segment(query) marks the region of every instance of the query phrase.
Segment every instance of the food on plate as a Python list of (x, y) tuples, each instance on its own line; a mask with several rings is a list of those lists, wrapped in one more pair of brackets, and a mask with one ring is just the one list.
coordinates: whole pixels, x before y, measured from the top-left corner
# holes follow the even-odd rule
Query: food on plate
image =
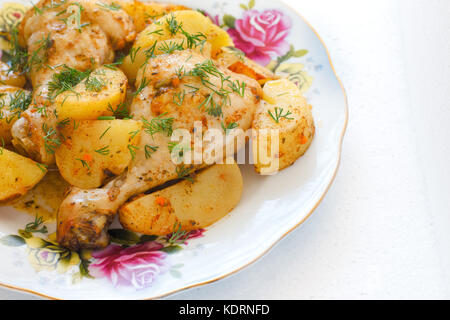
[[(108, 230), (116, 215), (125, 229), (147, 235), (168, 235), (176, 229), (185, 232), (208, 227), (231, 212), (239, 204), (244, 186), (239, 166), (234, 160), (235, 153), (244, 148), (253, 129), (256, 172), (267, 175), (289, 166), (307, 150), (314, 136), (314, 124), (310, 107), (295, 84), (251, 60), (235, 47), (229, 33), (203, 13), (180, 5), (132, 0), (67, 0), (61, 1), (41, 0), (26, 12), (18, 27), (12, 29), (10, 36), (11, 47), (6, 64), (0, 64), (0, 138), (1, 146), (0, 163), (4, 172), (0, 177), (0, 203), (23, 196), (44, 177), (48, 169), (51, 173), (34, 189), (38, 195), (53, 180), (62, 189), (52, 201), (52, 209), (58, 202), (56, 239), (60, 245), (74, 251), (105, 248), (110, 242)], [(279, 142), (279, 151), (260, 157), (260, 151), (271, 151), (267, 143)], [(275, 129), (277, 135), (265, 138), (262, 132)]]
[(114, 112), (126, 99), (127, 79), (123, 72), (117, 69), (114, 70), (106, 67), (100, 67), (92, 71), (86, 72), (84, 79), (76, 85), (69, 91), (65, 91), (55, 97), (56, 111), (60, 119), (87, 120), (94, 120), (102, 116), (112, 116)]
[[(131, 197), (175, 179), (185, 177), (204, 167), (206, 163), (184, 165), (173, 162), (170, 147), (174, 144), (170, 137), (178, 129), (186, 129), (193, 142), (195, 138), (195, 123), (223, 132), (224, 124), (234, 123), (236, 127), (247, 131), (251, 126), (254, 112), (260, 103), (261, 87), (256, 80), (232, 72), (194, 50), (184, 50), (175, 52), (168, 56), (160, 55), (154, 57), (140, 72), (137, 79), (137, 87), (142, 89), (135, 97), (130, 107), (130, 113), (143, 122), (143, 130), (135, 157), (127, 171), (101, 188), (85, 190), (75, 187), (61, 205), (58, 215), (58, 241), (64, 245), (72, 248), (89, 247), (104, 247), (108, 242), (106, 230), (122, 204)], [(226, 94), (226, 99), (217, 93), (225, 78), (228, 85), (236, 84), (235, 91), (231, 91)], [(245, 90), (238, 90), (237, 83), (246, 83)], [(95, 216), (96, 224), (90, 223), (91, 216)], [(221, 141), (219, 145), (226, 149), (227, 145)], [(208, 149), (208, 142), (204, 142), (204, 149)]]
[(160, 18), (151, 24), (138, 35), (129, 55), (123, 60), (122, 69), (129, 79), (136, 79), (138, 71), (145, 63), (148, 57), (159, 54), (169, 53), (181, 49), (194, 49), (207, 56), (216, 54), (223, 46), (232, 46), (233, 42), (227, 32), (216, 25), (207, 17), (197, 11), (189, 10), (182, 10), (173, 12)]
[(120, 222), (124, 228), (136, 232), (149, 235), (167, 235), (179, 228), (185, 232), (207, 227), (224, 217), (238, 204), (242, 194), (243, 186), (243, 181), (239, 166), (235, 163), (230, 164), (217, 164), (200, 171), (191, 179), (185, 179), (176, 184), (152, 193), (139, 195), (121, 207), (119, 211)]
[(130, 120), (85, 120), (87, 121), (73, 122), (64, 127), (61, 131), (64, 141), (56, 152), (56, 163), (63, 178), (72, 185), (80, 188), (89, 189), (100, 187), (106, 179), (120, 175), (128, 166), (134, 157), (140, 137), (142, 124), (140, 121)]
[(141, 32), (148, 25), (152, 23), (157, 19), (171, 12), (176, 11), (189, 9), (186, 7), (181, 5), (151, 1), (122, 0), (118, 0), (117, 3), (119, 5), (132, 17), (135, 28), (137, 32)]
[(0, 176), (0, 203), (13, 200), (25, 194), (37, 184), (45, 175), (47, 171), (45, 167), (37, 163), (14, 152), (8, 150), (3, 147), (0, 147), (0, 166), (2, 169), (2, 173)]
[(12, 140), (11, 128), (15, 122), (19, 119), (22, 112), (26, 110), (31, 101), (31, 94), (28, 90), (24, 90), (20, 88), (11, 86), (0, 86), (0, 143), (5, 144), (10, 144)]
[[(286, 79), (280, 79), (267, 82), (263, 88), (263, 101), (255, 114), (255, 118), (253, 122), (254, 135), (253, 144), (253, 155), (255, 163), (255, 168), (258, 173), (265, 174), (271, 174), (283, 169), (291, 165), (300, 157), (304, 154), (311, 144), (315, 132), (315, 128), (311, 108), (296, 85), (292, 82)], [(276, 135), (277, 141), (273, 141), (273, 138), (270, 134), (271, 130), (276, 130)]]
[(17, 72), (11, 71), (9, 65), (4, 62), (0, 61), (0, 85), (4, 85), (18, 87), (22, 87), (25, 85), (26, 81), (25, 75)]
[[(17, 57), (23, 57), (23, 59), (14, 59), (12, 68), (27, 73), (30, 78), (33, 89), (33, 103), (22, 115), (21, 119), (15, 123), (12, 129), (13, 143), (19, 150), (35, 160), (50, 166), (55, 163), (54, 150), (58, 145), (57, 134), (59, 118), (56, 112), (57, 104), (53, 103), (54, 99), (64, 92), (73, 90), (76, 85), (84, 79), (87, 72), (103, 65), (107, 66), (114, 62), (115, 50), (120, 50), (135, 39), (136, 33), (132, 18), (122, 9), (114, 10), (114, 1), (68, 0), (62, 2), (50, 0), (41, 0), (27, 11), (17, 30), (12, 32), (13, 53)], [(54, 140), (50, 149), (48, 147), (48, 139)]]

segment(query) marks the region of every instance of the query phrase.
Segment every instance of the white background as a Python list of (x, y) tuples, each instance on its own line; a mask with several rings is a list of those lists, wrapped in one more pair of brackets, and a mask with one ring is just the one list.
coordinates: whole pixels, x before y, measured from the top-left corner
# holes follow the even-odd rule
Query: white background
[[(450, 0), (285, 0), (308, 20), (321, 36), (329, 49), (336, 69), (347, 91), (349, 100), (350, 118), (342, 155), (342, 163), (336, 179), (328, 194), (309, 220), (279, 243), (270, 253), (251, 266), (237, 274), (213, 284), (194, 289), (171, 297), (177, 299), (371, 299), (450, 298), (450, 61)], [(37, 298), (21, 293), (0, 289), (0, 299)]]

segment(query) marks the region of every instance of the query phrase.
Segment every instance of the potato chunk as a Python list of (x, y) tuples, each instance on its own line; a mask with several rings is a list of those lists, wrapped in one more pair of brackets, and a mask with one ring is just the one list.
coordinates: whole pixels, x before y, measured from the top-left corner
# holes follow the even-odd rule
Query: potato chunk
[(243, 186), (243, 180), (238, 164), (217, 164), (198, 172), (193, 182), (186, 180), (156, 192), (147, 195), (143, 195), (127, 203), (119, 209), (120, 222), (125, 229), (149, 235), (166, 235), (173, 232), (174, 228), (189, 231), (209, 226), (228, 214), (239, 202), (242, 194)]
[(60, 131), (64, 137), (64, 141), (56, 152), (56, 162), (61, 174), (66, 181), (75, 186), (86, 189), (95, 188), (101, 186), (108, 177), (121, 174), (128, 166), (134, 156), (140, 136), (141, 122), (132, 120), (87, 120), (85, 121), (75, 122), (75, 125), (69, 125)]
[(113, 70), (106, 67), (100, 67), (92, 72), (90, 75), (74, 87), (73, 90), (63, 92), (56, 97), (56, 108), (59, 119), (90, 120), (94, 120), (101, 116), (113, 115), (111, 109), (114, 109), (126, 99), (126, 93), (128, 80), (121, 70)]
[(148, 24), (152, 23), (154, 19), (160, 18), (160, 17), (173, 11), (184, 10), (188, 9), (187, 7), (180, 5), (150, 1), (124, 0), (118, 0), (117, 2), (132, 18), (137, 32), (142, 32)]
[(0, 86), (0, 147), (3, 143), (8, 144), (12, 141), (11, 129), (13, 125), (18, 119), (21, 113), (26, 110), (28, 106), (31, 101), (31, 94), (29, 91), (21, 89), (16, 87), (8, 86)]
[(301, 156), (307, 151), (314, 137), (315, 129), (311, 108), (295, 84), (286, 79), (282, 79), (267, 82), (263, 88), (263, 100), (260, 107), (257, 111), (253, 123), (254, 134), (253, 139), (253, 154), (256, 171), (261, 174), (272, 174), (291, 165)]
[[(125, 58), (121, 67), (130, 80), (135, 79), (139, 68), (145, 63), (147, 50), (155, 46), (154, 54), (166, 53), (168, 50), (160, 50), (163, 46), (162, 42), (170, 39), (179, 42), (183, 42), (183, 48), (188, 48), (188, 40), (183, 31), (190, 36), (196, 36), (198, 40), (194, 40), (197, 44), (197, 46), (191, 43), (190, 47), (194, 49), (200, 50), (205, 54), (209, 52), (214, 55), (224, 46), (232, 46), (234, 45), (227, 32), (216, 25), (207, 17), (197, 11), (189, 10), (182, 10), (173, 12), (160, 18), (154, 23), (145, 28), (138, 36), (131, 50), (131, 54)], [(205, 40), (209, 44), (210, 50), (203, 51), (205, 44), (201, 45), (200, 42)]]
[(0, 148), (0, 167), (2, 171), (0, 175), (0, 203), (1, 203), (16, 199), (25, 194), (37, 184), (46, 174), (46, 168), (33, 161), (18, 154), (1, 147)]
[(24, 74), (20, 74), (16, 72), (11, 72), (10, 73), (8, 64), (4, 63), (5, 62), (0, 61), (0, 85), (6, 85), (18, 87), (22, 88), (25, 84), (26, 83), (26, 79)]

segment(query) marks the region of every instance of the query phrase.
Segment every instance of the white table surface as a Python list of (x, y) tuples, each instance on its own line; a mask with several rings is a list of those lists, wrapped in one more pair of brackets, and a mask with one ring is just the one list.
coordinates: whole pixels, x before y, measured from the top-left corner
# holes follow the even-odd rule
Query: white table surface
[[(329, 48), (335, 67), (345, 86), (349, 99), (350, 119), (343, 150), (341, 166), (336, 179), (328, 194), (309, 220), (279, 243), (270, 253), (251, 266), (235, 275), (215, 283), (175, 295), (172, 299), (336, 299), (340, 298), (369, 299), (450, 298), (450, 47), (450, 0), (284, 0), (299, 11), (314, 26)], [(0, 299), (39, 299), (26, 294), (0, 289)]]

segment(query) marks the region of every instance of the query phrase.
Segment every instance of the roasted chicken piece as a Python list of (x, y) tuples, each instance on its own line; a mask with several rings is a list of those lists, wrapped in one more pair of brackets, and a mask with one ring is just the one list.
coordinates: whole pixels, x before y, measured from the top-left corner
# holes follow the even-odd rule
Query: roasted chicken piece
[(51, 100), (52, 92), (48, 85), (54, 80), (54, 75), (67, 68), (71, 68), (82, 71), (89, 70), (106, 63), (112, 62), (114, 58), (114, 50), (122, 49), (127, 43), (133, 41), (136, 35), (131, 18), (126, 12), (118, 7), (114, 7), (114, 1), (70, 0), (42, 0), (27, 12), (19, 27), (19, 41), (28, 49), (30, 76), (34, 91), (32, 103), (20, 120), (15, 123), (12, 129), (13, 143), (16, 148), (39, 162), (49, 165), (54, 163), (54, 150), (58, 145), (57, 123), (64, 119), (57, 119), (54, 106)]
[[(76, 250), (83, 248), (97, 249), (105, 247), (109, 242), (107, 228), (121, 205), (131, 197), (172, 180), (180, 178), (206, 165), (204, 160), (190, 166), (178, 165), (172, 161), (170, 149), (171, 133), (178, 129), (185, 129), (190, 133), (192, 142), (196, 139), (202, 139), (201, 130), (215, 129), (222, 130), (227, 127), (237, 127), (244, 130), (250, 128), (256, 108), (260, 104), (261, 88), (257, 81), (241, 74), (237, 74), (219, 65), (194, 50), (185, 50), (151, 58), (138, 74), (136, 86), (138, 88), (131, 106), (131, 112), (134, 119), (143, 121), (144, 126), (139, 147), (134, 160), (126, 172), (99, 189), (84, 190), (77, 188), (73, 188), (61, 205), (58, 213), (57, 228), (58, 241), (61, 245)], [(218, 141), (226, 148), (234, 141)], [(219, 153), (211, 156), (209, 160), (224, 156)], [(207, 150), (210, 145), (204, 141), (203, 150)]]

